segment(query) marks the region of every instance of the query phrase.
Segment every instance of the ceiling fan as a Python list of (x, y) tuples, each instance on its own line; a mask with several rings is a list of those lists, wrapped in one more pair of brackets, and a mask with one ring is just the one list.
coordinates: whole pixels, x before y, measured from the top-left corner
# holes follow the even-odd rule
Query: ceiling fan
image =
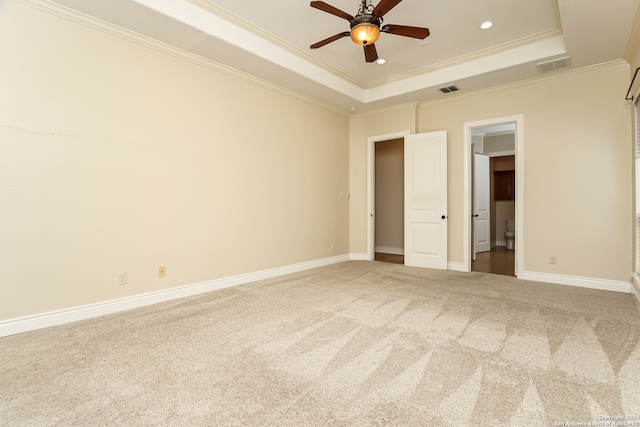
[(322, 1), (311, 1), (310, 6), (323, 11), (347, 20), (350, 24), (351, 31), (342, 32), (314, 44), (309, 47), (312, 49), (316, 49), (335, 41), (348, 36), (357, 44), (364, 46), (365, 62), (375, 62), (378, 58), (377, 52), (374, 44), (378, 39), (381, 32), (419, 39), (423, 39), (429, 36), (430, 33), (428, 28), (417, 27), (389, 24), (382, 26), (383, 16), (403, 0), (381, 0), (377, 6), (373, 7), (370, 0), (362, 0), (358, 12), (355, 17), (332, 6)]

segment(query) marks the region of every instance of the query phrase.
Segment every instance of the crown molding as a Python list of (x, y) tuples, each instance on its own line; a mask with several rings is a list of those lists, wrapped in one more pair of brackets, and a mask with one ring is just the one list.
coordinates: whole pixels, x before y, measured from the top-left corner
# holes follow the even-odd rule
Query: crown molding
[(437, 63), (386, 79), (377, 81), (365, 86), (365, 89), (372, 89), (392, 83), (419, 76), (443, 69), (466, 63), (489, 56), (515, 49), (534, 43), (538, 42), (562, 35), (560, 30), (554, 29), (518, 39), (513, 41), (474, 52), (470, 54), (464, 55), (448, 60)]
[(417, 109), (419, 108), (421, 104), (417, 102), (405, 102), (407, 103), (395, 104), (390, 106), (384, 107), (377, 109), (364, 112), (357, 112), (350, 114), (353, 116), (360, 116), (365, 117), (373, 115), (392, 111), (396, 110), (412, 108)]
[(304, 60), (324, 69), (335, 76), (363, 89), (365, 88), (363, 83), (325, 62), (320, 60), (269, 32), (262, 29), (254, 25), (246, 20), (207, 0), (186, 0), (194, 5), (227, 21), (275, 45)]
[(217, 72), (272, 91), (302, 101), (348, 116), (349, 114), (342, 109), (322, 102), (316, 99), (259, 78), (255, 76), (203, 57), (172, 46), (162, 42), (110, 23), (47, 0), (14, 0), (16, 2), (52, 15), (141, 46), (209, 69)]
[(626, 61), (622, 60), (616, 60), (608, 62), (571, 70), (560, 71), (551, 75), (541, 76), (516, 82), (486, 88), (464, 93), (454, 94), (444, 99), (440, 99), (416, 103), (407, 103), (373, 110), (365, 112), (352, 114), (352, 115), (364, 117), (411, 106), (415, 106), (418, 110), (423, 107), (438, 105), (461, 101), (467, 98), (475, 97), (484, 94), (502, 91), (507, 89), (531, 85), (550, 80), (565, 78), (585, 73), (594, 72), (605, 69), (612, 68), (622, 65), (628, 65)]
[(473, 97), (483, 94), (501, 91), (512, 88), (526, 86), (550, 80), (569, 78), (576, 75), (594, 72), (601, 70), (612, 68), (622, 65), (629, 65), (625, 60), (619, 59), (604, 63), (556, 72), (550, 75), (537, 77), (533, 78), (477, 90), (465, 93), (455, 94), (445, 99), (440, 99), (429, 101), (419, 103), (419, 108), (427, 106), (457, 102), (466, 98)]
[(208, 0), (185, 0), (190, 3), (265, 40), (314, 65), (337, 77), (362, 89), (365, 93), (369, 90), (421, 76), (440, 70), (452, 67), (472, 61), (518, 48), (562, 35), (562, 31), (558, 28), (542, 32), (468, 54), (420, 68), (382, 80), (366, 84), (354, 78), (325, 62), (320, 60), (289, 43), (219, 6), (212, 3)]
[[(340, 73), (336, 74), (330, 67), (271, 34), (252, 25), (238, 17), (206, 0), (185, 0), (184, 5), (207, 11), (211, 15), (210, 25), (216, 21), (225, 22), (245, 32), (249, 38), (259, 38), (281, 51), (299, 65), (295, 58), (307, 64), (313, 69), (326, 73), (324, 83), (320, 83), (366, 105), (372, 102), (381, 101), (417, 88), (433, 87), (446, 76), (465, 76), (471, 66), (488, 71), (498, 63), (508, 66), (527, 57), (534, 59), (546, 50), (553, 52), (564, 51), (564, 43), (560, 30), (553, 30), (544, 32), (495, 47), (423, 68), (380, 82), (376, 86), (366, 89)], [(14, 0), (20, 3), (30, 6), (119, 38), (213, 70), (258, 86), (346, 115), (351, 114), (347, 111), (298, 92), (222, 64), (210, 59), (191, 53), (129, 30), (59, 5), (50, 0)], [(494, 89), (489, 88), (432, 101), (428, 101), (420, 105), (428, 105), (432, 103), (448, 102)], [(540, 77), (497, 87), (504, 88), (514, 84), (527, 84), (531, 82), (567, 74), (562, 72), (550, 77)], [(380, 109), (357, 114), (368, 114), (387, 110), (388, 106)], [(332, 85), (337, 83), (339, 88)]]

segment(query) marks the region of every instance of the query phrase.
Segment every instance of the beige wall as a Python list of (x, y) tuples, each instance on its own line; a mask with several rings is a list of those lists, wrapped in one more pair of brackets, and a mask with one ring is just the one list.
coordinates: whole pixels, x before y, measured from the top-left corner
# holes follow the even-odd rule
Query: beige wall
[[(525, 180), (524, 271), (623, 281), (630, 280), (632, 244), (630, 229), (632, 167), (628, 156), (631, 151), (631, 104), (624, 100), (629, 74), (629, 64), (619, 62), (468, 95), (455, 95), (447, 101), (422, 104), (419, 109), (419, 132), (448, 130), (448, 205), (449, 218), (448, 257), (450, 262), (461, 263), (463, 258), (463, 123), (520, 114), (524, 115), (524, 172)], [(351, 158), (351, 194), (366, 194), (366, 170), (362, 169), (363, 159)], [(366, 138), (351, 139), (351, 152), (364, 152)], [(352, 219), (351, 228), (365, 228), (366, 215)], [(366, 241), (352, 240), (352, 251), (365, 247)], [(548, 264), (549, 254), (559, 257), (557, 266)], [(401, 130), (404, 123), (387, 127), (389, 132)]]
[(396, 139), (392, 140), (375, 143), (375, 247), (393, 248), (395, 250), (404, 250), (404, 139)]
[[(454, 99), (448, 102), (424, 105), (420, 110), (420, 132), (442, 129), (449, 130), (449, 259), (457, 263), (462, 260), (463, 123), (518, 114), (524, 115), (524, 218), (524, 271), (628, 281), (631, 267), (631, 241), (628, 224), (628, 213), (630, 209), (631, 169), (628, 159), (631, 126), (629, 112), (630, 105), (624, 99), (625, 83), (629, 70), (627, 64), (620, 62), (590, 69)], [(558, 264), (554, 266), (548, 263), (549, 255), (558, 256)]]
[[(349, 116), (108, 34), (15, 2), (4, 2), (0, 16), (0, 82), (0, 198), (3, 210), (0, 225), (0, 320), (56, 310), (349, 253), (348, 200), (338, 200), (338, 193), (349, 191)], [(117, 274), (128, 272), (128, 285), (117, 286)], [(167, 266), (167, 278), (157, 279), (157, 266)]]

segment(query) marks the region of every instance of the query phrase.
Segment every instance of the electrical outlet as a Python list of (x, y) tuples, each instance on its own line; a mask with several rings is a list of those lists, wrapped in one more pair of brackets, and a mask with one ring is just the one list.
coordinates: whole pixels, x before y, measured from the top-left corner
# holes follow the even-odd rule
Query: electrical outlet
[(123, 273), (119, 273), (118, 276), (118, 285), (123, 285), (127, 284), (127, 273), (125, 272)]
[(165, 277), (166, 275), (166, 266), (159, 266), (158, 269), (158, 277)]
[(557, 263), (557, 256), (553, 255), (551, 256), (549, 256), (549, 264), (556, 265)]
[(335, 250), (335, 244), (333, 241), (330, 246), (331, 250)]

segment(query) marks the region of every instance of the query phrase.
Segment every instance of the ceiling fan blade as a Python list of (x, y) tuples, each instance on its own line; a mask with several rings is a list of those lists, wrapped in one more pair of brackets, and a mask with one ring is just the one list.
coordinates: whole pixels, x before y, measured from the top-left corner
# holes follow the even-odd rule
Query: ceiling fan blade
[(381, 0), (375, 8), (373, 9), (372, 14), (375, 18), (379, 18), (383, 16), (403, 0)]
[(351, 21), (355, 18), (353, 16), (326, 3), (322, 1), (311, 1), (310, 4), (311, 7), (318, 9), (336, 16), (340, 17), (349, 21)]
[(423, 39), (429, 36), (430, 32), (428, 28), (407, 26), (399, 25), (389, 24), (383, 26), (380, 31), (386, 33), (419, 39)]
[(377, 60), (378, 58), (377, 51), (375, 47), (375, 44), (371, 44), (369, 45), (365, 45), (364, 48), (365, 58), (367, 63), (373, 62)]
[(328, 38), (318, 42), (310, 46), (311, 49), (316, 49), (326, 45), (337, 40), (350, 35), (350, 33), (348, 32), (344, 32), (337, 34)]

